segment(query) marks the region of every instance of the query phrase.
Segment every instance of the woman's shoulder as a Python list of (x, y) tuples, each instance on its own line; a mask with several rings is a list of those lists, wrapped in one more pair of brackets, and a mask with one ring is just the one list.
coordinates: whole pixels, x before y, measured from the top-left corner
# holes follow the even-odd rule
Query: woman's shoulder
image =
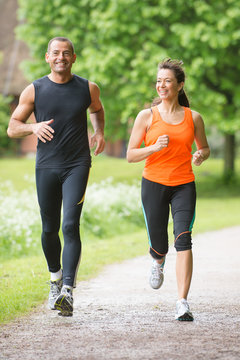
[(143, 117), (148, 117), (152, 115), (152, 110), (151, 108), (147, 108), (142, 110), (138, 113), (138, 116)]
[(136, 121), (139, 125), (139, 126), (143, 126), (146, 129), (148, 129), (151, 124), (152, 120), (152, 112), (151, 108), (147, 108), (140, 111), (137, 116)]
[(152, 112), (151, 108), (146, 108), (148, 109), (144, 109), (139, 112), (137, 116), (137, 118), (141, 121), (147, 121), (152, 118)]
[(202, 118), (202, 117), (200, 113), (192, 109), (190, 109), (192, 114), (193, 120), (198, 120), (196, 119)]
[(196, 126), (201, 124), (203, 123), (203, 119), (200, 113), (196, 111), (191, 109), (192, 116), (193, 122), (195, 126), (196, 128)]

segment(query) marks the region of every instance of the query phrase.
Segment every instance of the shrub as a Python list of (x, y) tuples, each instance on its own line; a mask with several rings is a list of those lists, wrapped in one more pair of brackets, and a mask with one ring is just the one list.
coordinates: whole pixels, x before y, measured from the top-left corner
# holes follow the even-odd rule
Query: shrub
[[(139, 186), (120, 183), (114, 184), (110, 178), (100, 183), (88, 185), (85, 202), (83, 209), (82, 222), (82, 232), (89, 237), (96, 239), (130, 232), (143, 225), (143, 219), (141, 207)], [(36, 192), (32, 186), (28, 186), (28, 189), (20, 192), (15, 191), (11, 182), (6, 182), (0, 185), (0, 210), (1, 214), (0, 223), (0, 247), (2, 256), (18, 256), (33, 252), (40, 248), (40, 241), (41, 223), (37, 199)], [(28, 183), (34, 179), (26, 179)]]

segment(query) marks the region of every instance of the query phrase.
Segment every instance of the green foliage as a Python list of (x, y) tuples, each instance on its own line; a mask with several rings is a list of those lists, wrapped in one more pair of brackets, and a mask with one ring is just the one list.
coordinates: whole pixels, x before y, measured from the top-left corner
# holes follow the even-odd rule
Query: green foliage
[[(1, 182), (0, 187), (0, 211), (1, 215), (0, 224), (0, 250), (1, 248), (0, 258), (26, 255), (30, 253), (32, 254), (38, 251), (39, 247), (39, 242), (38, 237), (41, 230), (39, 211), (37, 204), (37, 198), (34, 190), (29, 191), (29, 183), (25, 180), (25, 185), (28, 185), (28, 188), (20, 192), (16, 191), (9, 180), (5, 183)], [(9, 216), (10, 213), (13, 216)]]
[(90, 0), (38, 0), (20, 0), (19, 18), (25, 22), (18, 28), (18, 35), (30, 46), (34, 61), (25, 63), (25, 69), (32, 79), (46, 74), (48, 67), (43, 60), (48, 40), (55, 36), (68, 36), (75, 44), (78, 61), (74, 68), (75, 72), (96, 82), (100, 85), (107, 116), (107, 135), (113, 138), (128, 138), (128, 128), (139, 111), (155, 97), (155, 81), (157, 65), (164, 57), (180, 58), (184, 61), (188, 76), (186, 87), (192, 98), (192, 107), (204, 114), (206, 123), (215, 123), (223, 132), (232, 133), (240, 129), (240, 88), (238, 77), (240, 66), (238, 60), (240, 49), (239, 12), (239, 0), (208, 1), (204, 0), (146, 0)]
[[(118, 234), (134, 232), (144, 225), (140, 201), (140, 192), (139, 188), (141, 172), (142, 170), (140, 166), (132, 166), (124, 159), (117, 159), (109, 158), (101, 155), (94, 158), (85, 200), (82, 219), (82, 234), (83, 238), (93, 239), (97, 237), (101, 239), (114, 236)], [(0, 160), (0, 166), (1, 170), (0, 179), (0, 211), (1, 215), (0, 224), (0, 258), (20, 257), (29, 254), (38, 254), (41, 249), (39, 239), (39, 235), (41, 231), (41, 225), (40, 216), (35, 187), (34, 172), (34, 159), (9, 159), (5, 158)], [(13, 217), (8, 215), (13, 213)], [(104, 211), (105, 216), (102, 215)]]
[(12, 149), (14, 145), (12, 141), (9, 138), (7, 134), (7, 130), (10, 114), (9, 104), (12, 98), (8, 97), (3, 97), (0, 93), (0, 155), (3, 155), (8, 150)]
[[(111, 237), (117, 234), (130, 233), (138, 230), (144, 226), (144, 222), (140, 199), (140, 190), (139, 181), (137, 185), (132, 185), (121, 183), (115, 183), (109, 178), (97, 184), (95, 183), (88, 186), (85, 198), (82, 217), (81, 219), (83, 238), (91, 239), (96, 237), (100, 239)], [(36, 193), (26, 181), (28, 188), (20, 192), (16, 191), (10, 181), (0, 184), (0, 211), (1, 215), (0, 224), (0, 247), (1, 249), (0, 258), (20, 257), (24, 255), (39, 253), (39, 235), (41, 232), (41, 223)], [(11, 218), (8, 214), (12, 214)]]

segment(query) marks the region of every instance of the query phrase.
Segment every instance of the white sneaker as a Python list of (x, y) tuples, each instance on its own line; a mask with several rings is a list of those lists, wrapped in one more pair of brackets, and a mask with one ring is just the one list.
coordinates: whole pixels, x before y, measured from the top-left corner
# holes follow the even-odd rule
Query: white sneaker
[(193, 321), (194, 319), (189, 307), (188, 303), (186, 299), (180, 299), (182, 300), (178, 300), (176, 304), (176, 310), (175, 319), (181, 321)]
[(63, 282), (61, 278), (60, 280), (55, 281), (51, 281), (47, 283), (50, 285), (50, 290), (48, 300), (48, 305), (51, 310), (55, 310), (55, 302), (58, 296), (60, 295), (62, 287)]
[(67, 287), (63, 285), (60, 295), (57, 298), (55, 302), (55, 308), (60, 311), (59, 315), (66, 316), (72, 316), (73, 314), (73, 301), (72, 290)]
[(154, 289), (158, 289), (162, 286), (164, 279), (164, 274), (163, 272), (165, 260), (164, 260), (162, 264), (158, 264), (156, 260), (153, 259), (153, 260), (150, 277), (149, 281), (152, 288)]

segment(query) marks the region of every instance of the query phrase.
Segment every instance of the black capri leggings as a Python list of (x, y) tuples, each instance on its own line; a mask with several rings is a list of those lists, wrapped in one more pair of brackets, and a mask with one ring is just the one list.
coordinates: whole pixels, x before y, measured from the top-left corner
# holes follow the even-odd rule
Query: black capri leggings
[(160, 259), (166, 255), (168, 251), (168, 233), (169, 209), (171, 204), (171, 209), (174, 227), (175, 247), (177, 251), (182, 251), (192, 249), (191, 234), (195, 216), (196, 194), (195, 182), (191, 182), (186, 184), (175, 186), (167, 186), (142, 178), (142, 205), (148, 234), (150, 249), (150, 254), (156, 259)]
[(58, 272), (61, 268), (61, 244), (59, 236), (59, 232), (61, 220), (61, 208), (63, 202), (63, 214), (62, 229), (64, 240), (64, 244), (62, 256), (63, 274), (63, 284), (73, 286), (75, 286), (77, 272), (80, 260), (81, 252), (81, 244), (79, 227), (81, 214), (89, 173), (89, 166), (80, 165), (75, 167), (66, 169), (54, 169), (36, 168), (36, 180), (38, 200), (40, 208), (42, 223), (42, 245), (48, 266), (50, 272)]

